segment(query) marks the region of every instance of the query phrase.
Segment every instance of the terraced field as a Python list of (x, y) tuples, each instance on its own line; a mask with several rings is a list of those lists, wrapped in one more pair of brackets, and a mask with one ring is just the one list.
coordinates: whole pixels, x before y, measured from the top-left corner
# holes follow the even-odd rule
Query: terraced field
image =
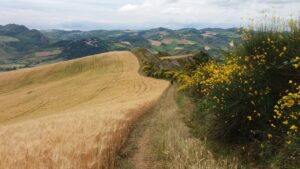
[(169, 85), (169, 82), (143, 77), (138, 74), (139, 64), (135, 56), (129, 52), (112, 52), (81, 59), (33, 68), (4, 73), (0, 73), (0, 168), (83, 168), (112, 168), (115, 155), (126, 138), (131, 125), (157, 101)]

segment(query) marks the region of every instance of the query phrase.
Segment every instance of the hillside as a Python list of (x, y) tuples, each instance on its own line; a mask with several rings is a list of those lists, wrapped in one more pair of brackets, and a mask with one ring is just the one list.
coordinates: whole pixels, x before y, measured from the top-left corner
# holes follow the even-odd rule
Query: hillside
[(104, 40), (108, 40), (114, 42), (116, 46), (120, 47), (124, 49), (131, 49), (137, 47), (146, 48), (150, 50), (155, 53), (159, 51), (164, 52), (170, 53), (172, 55), (184, 54), (201, 50), (207, 50), (211, 54), (220, 56), (219, 55), (220, 50), (228, 50), (230, 41), (239, 41), (239, 35), (234, 28), (229, 29), (211, 28), (201, 29), (187, 28), (183, 29), (175, 30), (164, 28), (154, 28), (156, 29), (144, 30), (105, 30), (83, 31), (64, 31), (60, 30), (42, 31), (46, 37), (50, 39), (55, 42), (63, 40), (71, 41), (84, 39), (91, 38), (96, 38)]
[(61, 51), (57, 48), (53, 48), (50, 44), (49, 39), (45, 36), (38, 30), (30, 29), (22, 25), (10, 24), (3, 26), (0, 25), (0, 59), (1, 57), (0, 66), (0, 71), (12, 70), (25, 67), (30, 67), (50, 60), (54, 60), (55, 56)]
[(29, 168), (106, 168), (111, 166), (116, 152), (123, 143), (127, 135), (129, 127), (139, 116), (147, 111), (160, 97), (169, 85), (166, 81), (143, 77), (138, 74), (139, 64), (135, 56), (128, 52), (112, 52), (49, 65), (3, 73), (0, 74), (0, 142), (1, 146), (0, 151), (0, 168), (16, 168), (20, 167)]
[(241, 36), (233, 29), (215, 29), (209, 28), (200, 30), (188, 28), (178, 30), (174, 30), (163, 28), (158, 28), (147, 30), (107, 30), (77, 31), (51, 30), (46, 31), (30, 29), (22, 25), (9, 24), (4, 26), (0, 26), (0, 71), (5, 71), (18, 69), (26, 67), (32, 67), (38, 65), (52, 63), (86, 56), (101, 53), (112, 51), (118, 51), (131, 50), (135, 48), (144, 48), (155, 54), (160, 53), (170, 55), (180, 55), (194, 53), (201, 51), (205, 51), (216, 58), (220, 57), (223, 50), (228, 50), (231, 42), (238, 42)]

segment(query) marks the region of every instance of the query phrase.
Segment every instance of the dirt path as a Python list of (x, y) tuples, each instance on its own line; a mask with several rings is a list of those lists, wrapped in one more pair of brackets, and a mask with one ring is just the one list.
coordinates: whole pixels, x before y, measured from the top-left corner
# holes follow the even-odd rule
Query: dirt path
[(161, 169), (163, 168), (161, 162), (160, 162), (156, 159), (158, 154), (154, 154), (153, 145), (153, 137), (157, 137), (153, 135), (157, 121), (166, 118), (161, 116), (167, 116), (171, 114), (177, 113), (178, 109), (178, 105), (177, 105), (175, 96), (176, 90), (174, 86), (172, 86), (166, 91), (164, 95), (161, 99), (159, 103), (155, 108), (151, 115), (151, 117), (146, 118), (146, 122), (148, 123), (142, 135), (137, 141), (137, 150), (133, 156), (132, 159), (130, 159), (134, 167), (134, 169)]
[(137, 151), (134, 155), (132, 159), (132, 163), (133, 163), (135, 169), (147, 169), (158, 168), (156, 167), (155, 166), (155, 159), (151, 149), (151, 147), (149, 147), (150, 143), (150, 137), (149, 129), (147, 129), (143, 134), (141, 138), (138, 141), (138, 149)]
[(116, 169), (163, 169), (162, 164), (157, 158), (157, 154), (154, 150), (153, 145), (153, 136), (154, 138), (153, 131), (157, 129), (155, 129), (155, 123), (162, 118), (162, 114), (167, 115), (170, 111), (174, 112), (178, 111), (178, 107), (175, 98), (175, 94), (176, 92), (175, 87), (170, 87), (166, 92), (154, 109), (146, 115), (135, 125), (133, 130), (125, 147), (121, 152), (121, 156), (117, 164)]

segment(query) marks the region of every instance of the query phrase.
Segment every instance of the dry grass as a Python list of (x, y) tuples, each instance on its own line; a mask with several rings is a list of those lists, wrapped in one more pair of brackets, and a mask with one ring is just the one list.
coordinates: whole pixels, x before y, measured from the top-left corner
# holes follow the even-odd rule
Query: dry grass
[(33, 68), (4, 73), (0, 73), (0, 168), (16, 169), (21, 168), (93, 168), (111, 168), (117, 152), (127, 136), (129, 127), (138, 117), (149, 109), (160, 97), (164, 90), (168, 87), (169, 82), (143, 77), (138, 74), (139, 64), (134, 55), (128, 52), (112, 52), (104, 54), (92, 56), (81, 59)]
[[(175, 95), (176, 92), (173, 86), (163, 98), (161, 103), (157, 109), (151, 125), (150, 131), (152, 138), (152, 144), (157, 155), (159, 160), (163, 161), (164, 168), (173, 169), (235, 169), (239, 168), (237, 160), (233, 158), (231, 159), (215, 159), (211, 152), (207, 148), (205, 140), (201, 142), (199, 139), (195, 138), (189, 134), (189, 128), (184, 124), (182, 116), (184, 115), (180, 113), (176, 102)], [(187, 104), (182, 108), (188, 112), (192, 110)]]

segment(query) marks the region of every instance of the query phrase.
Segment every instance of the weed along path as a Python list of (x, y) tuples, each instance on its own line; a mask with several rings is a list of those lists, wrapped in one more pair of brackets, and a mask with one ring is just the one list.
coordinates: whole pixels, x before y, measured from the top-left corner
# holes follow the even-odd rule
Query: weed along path
[(105, 169), (112, 168), (116, 154), (125, 141), (131, 125), (135, 123), (140, 116), (151, 109), (169, 86), (169, 82), (141, 76), (138, 72), (140, 66), (136, 57), (131, 52), (110, 52), (55, 64), (3, 73), (0, 74), (0, 168), (11, 169), (53, 168), (58, 169), (86, 169), (90, 168)]

